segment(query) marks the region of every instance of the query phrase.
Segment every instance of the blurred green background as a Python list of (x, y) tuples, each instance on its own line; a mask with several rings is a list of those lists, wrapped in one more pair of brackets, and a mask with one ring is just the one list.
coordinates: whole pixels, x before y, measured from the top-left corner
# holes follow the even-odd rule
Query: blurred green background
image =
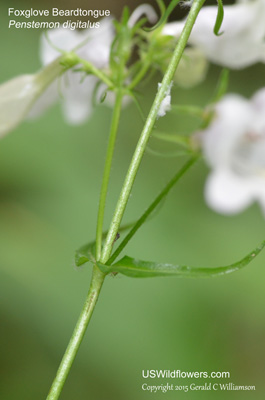
[[(111, 111), (105, 106), (98, 107), (87, 124), (77, 127), (66, 126), (58, 104), (35, 122), (25, 122), (0, 142), (0, 262), (1, 284), (1, 371), (0, 398), (4, 400), (44, 400), (72, 331), (87, 291), (91, 272), (89, 266), (76, 270), (73, 266), (74, 250), (82, 244), (94, 238), (98, 200)], [(265, 354), (264, 338), (265, 334), (264, 302), (265, 254), (261, 254), (251, 265), (238, 273), (221, 278), (202, 280), (166, 279), (135, 280), (119, 276), (107, 279), (90, 326), (61, 396), (62, 400), (85, 399), (105, 400), (165, 399), (263, 399), (265, 392), (264, 370)], [(208, 209), (204, 202), (203, 191), (208, 169), (202, 162), (190, 171), (171, 193), (159, 213), (142, 228), (126, 250), (127, 254), (144, 259), (207, 266), (225, 265), (238, 260), (264, 239), (264, 219), (258, 206), (254, 205), (243, 213), (232, 217), (221, 216)], [(229, 371), (232, 379), (212, 382), (232, 382), (239, 385), (256, 385), (256, 392), (175, 392), (152, 394), (140, 390), (144, 381), (140, 372), (147, 369), (179, 369), (183, 371)], [(1, 82), (19, 74), (34, 72), (40, 67), (38, 54), (39, 30), (7, 30), (7, 12), (10, 2), (3, 0), (0, 7), (1, 45)], [(184, 161), (180, 158), (158, 157), (148, 153), (144, 158), (124, 220), (133, 221), (148, 205), (153, 198)], [(106, 215), (106, 228), (110, 219), (131, 156), (142, 126), (141, 120), (134, 106), (130, 105), (123, 113), (112, 172)], [(220, 72), (219, 68), (211, 67), (207, 81), (193, 90), (174, 89), (173, 101), (177, 103), (205, 104), (212, 95)], [(231, 73), (230, 90), (249, 96), (264, 84), (264, 65), (258, 65), (243, 71)], [(118, 14), (124, 2), (92, 1), (45, 2), (15, 1), (12, 6), (21, 8), (57, 6), (64, 7), (109, 8)], [(159, 122), (159, 127), (184, 133), (196, 126), (190, 120), (180, 119), (171, 114)], [(148, 110), (160, 76), (156, 76), (145, 91), (144, 110)], [(198, 380), (181, 380), (169, 382), (180, 385), (206, 382)], [(168, 379), (146, 380), (152, 384), (166, 383)], [(152, 140), (149, 147), (157, 149), (159, 144)], [(142, 1), (130, 1), (132, 8)]]

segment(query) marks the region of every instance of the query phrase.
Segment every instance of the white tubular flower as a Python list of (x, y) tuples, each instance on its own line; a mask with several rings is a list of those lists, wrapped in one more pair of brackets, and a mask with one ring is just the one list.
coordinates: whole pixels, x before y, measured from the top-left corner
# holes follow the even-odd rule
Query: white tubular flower
[[(219, 36), (214, 35), (213, 30), (217, 13), (217, 7), (213, 6), (203, 7), (199, 14), (191, 34), (189, 41), (190, 44), (199, 48), (205, 55), (208, 60), (219, 65), (234, 69), (244, 68), (258, 62), (265, 62), (265, 0), (240, 0), (234, 5), (229, 5), (224, 7), (224, 18), (221, 30), (223, 34)], [(163, 30), (163, 34), (179, 37), (185, 24), (185, 20), (180, 22), (174, 22), (166, 24)]]
[[(44, 65), (48, 64), (54, 60), (60, 54), (55, 48), (68, 51), (74, 50), (77, 55), (89, 62), (99, 69), (108, 68), (111, 48), (115, 33), (112, 18), (103, 18), (100, 23), (100, 28), (80, 31), (63, 29), (63, 28), (48, 31), (49, 40), (54, 46), (53, 48), (43, 34), (41, 40), (41, 60)], [(84, 78), (84, 74), (80, 72), (74, 72), (70, 70), (65, 74), (65, 79), (61, 79), (58, 86), (58, 82), (53, 83), (34, 105), (28, 117), (35, 117), (40, 115), (48, 107), (60, 99), (58, 88), (60, 88), (64, 116), (68, 123), (73, 124), (81, 124), (90, 116), (93, 109), (92, 102), (92, 96), (99, 79), (90, 74)], [(133, 27), (137, 21), (142, 15), (146, 15), (149, 21), (153, 23), (158, 18), (153, 8), (147, 4), (143, 4), (136, 9), (132, 14), (127, 25)], [(107, 104), (113, 104), (113, 97), (111, 92), (106, 101)], [(87, 42), (77, 50), (74, 49), (87, 39)], [(128, 104), (128, 98), (124, 98), (123, 104)], [(102, 90), (103, 84), (99, 91), (103, 91)]]
[(216, 107), (216, 116), (208, 128), (201, 133), (202, 147), (206, 160), (212, 169), (212, 171), (206, 183), (205, 193), (207, 202), (212, 208), (221, 213), (228, 214), (238, 213), (255, 201), (259, 201), (265, 216), (265, 88), (256, 93), (254, 97), (249, 101), (238, 95), (228, 95), (224, 97)]
[(22, 75), (8, 81), (0, 85), (0, 138), (12, 130), (21, 122), (22, 122), (27, 115), (33, 104), (50, 84), (62, 71), (59, 58), (48, 66), (44, 68), (38, 73), (30, 75)]
[[(35, 117), (39, 115), (48, 107), (60, 98), (58, 89), (60, 89), (62, 100), (63, 113), (67, 121), (72, 124), (79, 124), (85, 121), (90, 115), (92, 111), (92, 95), (98, 80), (95, 76), (89, 75), (84, 78), (84, 73), (69, 70), (61, 80), (53, 83), (34, 105), (28, 117)], [(114, 37), (114, 27), (110, 18), (101, 19), (100, 28), (95, 29), (78, 31), (65, 29), (62, 28), (48, 31), (48, 36), (51, 42), (55, 46), (59, 49), (69, 51), (73, 50), (87, 39), (87, 41), (75, 51), (78, 56), (90, 62), (98, 69), (108, 68), (111, 45)], [(51, 63), (60, 53), (50, 45), (44, 34), (41, 39), (41, 60), (44, 65)]]

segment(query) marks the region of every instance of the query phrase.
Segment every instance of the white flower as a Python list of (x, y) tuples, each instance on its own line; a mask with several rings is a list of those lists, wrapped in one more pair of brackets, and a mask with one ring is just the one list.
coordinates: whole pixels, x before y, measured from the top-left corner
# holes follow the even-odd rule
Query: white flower
[(241, 211), (255, 201), (259, 202), (265, 215), (265, 88), (256, 93), (253, 98), (249, 101), (238, 95), (227, 95), (217, 104), (215, 117), (209, 127), (201, 133), (202, 146), (205, 157), (212, 170), (212, 171), (207, 181), (205, 193), (207, 202), (212, 208), (219, 212), (226, 214), (233, 214)]
[[(65, 79), (61, 79), (58, 86), (58, 82), (54, 82), (40, 98), (36, 103), (30, 112), (29, 117), (35, 117), (39, 115), (52, 104), (60, 99), (58, 88), (60, 88), (64, 116), (68, 123), (75, 124), (79, 124), (83, 122), (90, 116), (93, 109), (92, 102), (93, 93), (98, 82), (98, 78), (90, 74), (84, 78), (84, 74), (80, 72), (74, 72), (70, 70), (66, 74)], [(87, 38), (87, 42), (75, 51), (78, 56), (88, 61), (99, 69), (107, 69), (109, 65), (110, 52), (115, 33), (112, 18), (103, 18), (100, 23), (100, 28), (80, 31), (63, 29), (63, 28), (48, 31), (49, 41), (56, 47), (62, 50), (70, 51), (74, 49)], [(144, 14), (152, 24), (156, 21), (157, 16), (153, 8), (147, 4), (141, 4), (132, 14), (128, 22), (129, 27), (133, 27), (139, 18)], [(41, 60), (44, 65), (48, 64), (54, 60), (60, 53), (53, 47), (49, 43), (44, 35), (41, 37)], [(109, 93), (106, 103), (113, 105), (113, 93)], [(105, 91), (106, 86), (102, 85), (99, 89), (99, 94)], [(128, 97), (123, 98), (123, 105), (126, 105), (129, 101)]]
[(16, 127), (19, 123), (23, 121), (34, 103), (47, 87), (62, 71), (59, 58), (48, 66), (44, 68), (38, 73), (34, 74), (22, 75), (8, 81), (0, 85), (0, 138)]
[[(200, 12), (194, 26), (189, 40), (189, 44), (198, 47), (205, 55), (208, 60), (217, 64), (234, 69), (244, 68), (258, 62), (265, 62), (265, 0), (242, 0), (233, 5), (224, 6), (224, 18), (221, 30), (223, 34), (219, 36), (214, 35), (213, 30), (217, 13), (217, 6), (212, 6), (204, 7)], [(185, 24), (185, 20), (180, 22), (174, 22), (166, 24), (163, 30), (163, 34), (179, 37)]]
[[(41, 38), (41, 60), (44, 67), (39, 73), (32, 75), (22, 75), (0, 85), (0, 137), (14, 128), (26, 118), (33, 118), (39, 116), (49, 107), (61, 99), (63, 110), (66, 119), (69, 123), (76, 124), (84, 122), (91, 114), (93, 93), (99, 81), (94, 75), (86, 75), (82, 72), (68, 70), (62, 77), (63, 67), (59, 62), (64, 58), (63, 51), (69, 52), (73, 51), (81, 58), (89, 62), (98, 69), (107, 69), (109, 65), (110, 52), (115, 33), (112, 18), (103, 18), (100, 23), (100, 28), (80, 31), (60, 28), (48, 31), (49, 41), (44, 34)], [(143, 4), (132, 13), (128, 23), (131, 28), (144, 13), (150, 22), (154, 23), (157, 17), (153, 8), (147, 4)], [(106, 102), (113, 103), (113, 94), (112, 92)], [(98, 94), (104, 92), (106, 86), (102, 85), (99, 89)], [(128, 103), (128, 95), (123, 98), (123, 105)]]
[[(44, 110), (62, 97), (62, 105), (65, 118), (69, 123), (76, 124), (84, 122), (90, 115), (92, 111), (92, 95), (98, 80), (95, 76), (89, 75), (84, 78), (84, 73), (69, 70), (61, 80), (53, 83), (34, 105), (29, 115), (31, 117), (39, 116)], [(99, 69), (108, 68), (111, 45), (114, 37), (114, 29), (111, 18), (105, 18), (101, 20), (100, 28), (95, 29), (78, 31), (65, 29), (61, 28), (48, 31), (48, 36), (51, 43), (56, 47), (62, 50), (69, 51), (73, 50), (87, 39), (86, 43), (75, 51), (78, 56), (90, 62)], [(60, 53), (50, 45), (44, 34), (41, 38), (41, 60), (44, 65), (51, 63)]]

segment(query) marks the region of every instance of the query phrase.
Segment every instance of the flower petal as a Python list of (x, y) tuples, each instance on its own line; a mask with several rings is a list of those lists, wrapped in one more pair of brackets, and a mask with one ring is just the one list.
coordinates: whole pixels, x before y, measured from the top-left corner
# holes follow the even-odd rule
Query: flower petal
[(241, 96), (232, 94), (224, 97), (217, 105), (215, 110), (216, 114), (213, 120), (208, 128), (202, 132), (201, 136), (204, 155), (211, 166), (214, 167), (225, 164), (229, 161), (231, 151), (234, 147), (238, 139), (246, 132), (251, 129), (251, 125), (253, 120), (253, 111), (249, 102)]
[(58, 81), (57, 80), (51, 84), (44, 92), (41, 96), (37, 98), (30, 110), (27, 116), (27, 118), (32, 119), (38, 118), (39, 116), (45, 112), (48, 108), (56, 103), (59, 99), (58, 85)]
[(92, 111), (92, 97), (95, 86), (97, 82), (97, 78), (93, 76), (87, 76), (83, 81), (81, 80), (82, 76), (80, 73), (70, 73), (68, 78), (68, 82), (63, 85), (62, 92), (64, 101), (63, 102), (63, 107), (64, 115), (68, 123), (76, 125), (84, 122), (90, 115)]
[(111, 44), (114, 38), (114, 29), (112, 21), (112, 18), (103, 18), (100, 22), (100, 28), (94, 29), (85, 29), (81, 31), (59, 28), (61, 29), (52, 29), (47, 32), (49, 42), (44, 34), (41, 36), (40, 51), (41, 60), (44, 65), (48, 64), (58, 57), (60, 52), (50, 45), (52, 44), (59, 49), (65, 51), (71, 51), (83, 43), (83, 45), (75, 51), (79, 56), (93, 63), (96, 67), (100, 68), (105, 67), (109, 60)]
[(261, 89), (255, 93), (251, 100), (253, 104), (257, 111), (258, 112), (262, 114), (264, 113), (265, 115), (265, 88), (263, 88)]
[(0, 137), (4, 135), (13, 129), (24, 119), (30, 108), (38, 92), (38, 87), (36, 83), (35, 75), (23, 75), (15, 78), (5, 83), (0, 86)]
[(100, 20), (100, 28), (96, 29), (92, 32), (83, 31), (83, 40), (87, 38), (88, 39), (86, 45), (82, 46), (77, 52), (79, 56), (94, 64), (98, 68), (104, 68), (108, 66), (111, 48), (112, 43), (114, 39), (115, 33), (113, 22), (112, 18), (107, 17)]
[(206, 201), (211, 208), (218, 212), (225, 214), (233, 214), (241, 211), (251, 204), (254, 199), (251, 181), (246, 180), (234, 175), (228, 170), (221, 169), (215, 171), (211, 173), (207, 180), (205, 188), (205, 193)]
[(178, 38), (180, 35), (184, 27), (185, 23), (185, 21), (182, 21), (178, 22), (172, 22), (168, 23), (163, 27), (162, 34), (165, 35), (172, 36)]
[[(112, 42), (114, 38), (114, 30), (112, 18), (105, 18), (100, 21), (100, 28), (80, 31), (72, 31), (68, 29), (60, 29), (48, 31), (49, 40), (43, 35), (41, 39), (41, 57), (44, 64), (49, 63), (57, 57), (60, 52), (51, 46), (51, 43), (59, 49), (70, 51), (76, 49), (76, 53), (82, 58), (92, 63), (98, 68), (104, 68), (108, 66), (111, 47)], [(58, 90), (58, 86), (60, 87), (64, 114), (67, 121), (72, 124), (78, 124), (83, 122), (90, 116), (92, 109), (92, 96), (97, 80), (94, 76), (90, 75), (85, 78), (80, 72), (68, 71), (66, 79), (61, 79), (58, 85), (53, 85), (38, 101), (31, 114), (39, 114), (45, 110), (50, 105), (59, 99)]]
[[(53, 47), (52, 47), (51, 43), (59, 49), (65, 51), (71, 51), (84, 40), (83, 36), (80, 32), (75, 30), (66, 29), (62, 28), (56, 29), (51, 29), (46, 32), (46, 35), (41, 35), (40, 48), (40, 56), (42, 64), (46, 65), (50, 63), (60, 55), (61, 53)], [(47, 34), (49, 41), (48, 41), (46, 36)]]
[(264, 56), (262, 52), (262, 45), (265, 32), (265, 26), (264, 22), (265, 16), (265, 6), (263, 1), (257, 0), (256, 1), (224, 7), (225, 14), (222, 29), (224, 31), (223, 35), (216, 37), (212, 32), (212, 24), (215, 19), (216, 13), (215, 7), (206, 7), (202, 9), (196, 22), (190, 38), (190, 42), (200, 47), (210, 61), (225, 66), (232, 68), (243, 68), (262, 60)]

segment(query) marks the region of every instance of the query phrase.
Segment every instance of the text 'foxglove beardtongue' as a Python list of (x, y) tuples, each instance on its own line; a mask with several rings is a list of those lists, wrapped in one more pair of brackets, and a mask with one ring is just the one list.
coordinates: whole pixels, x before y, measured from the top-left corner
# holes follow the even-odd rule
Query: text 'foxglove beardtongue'
[[(194, 26), (189, 40), (189, 44), (198, 47), (205, 55), (208, 60), (219, 65), (234, 69), (244, 68), (258, 62), (265, 62), (265, 0), (240, 0), (234, 5), (224, 6), (224, 18), (221, 29), (223, 34), (217, 37), (213, 32), (213, 28), (216, 20), (217, 10), (217, 6), (210, 6), (202, 8)], [(166, 24), (163, 30), (163, 34), (173, 36), (178, 38), (182, 31), (185, 21), (175, 22)]]
[(207, 202), (212, 208), (219, 212), (226, 214), (233, 214), (241, 211), (255, 201), (259, 202), (265, 215), (265, 88), (256, 93), (253, 98), (249, 101), (238, 95), (227, 95), (217, 104), (215, 117), (210, 125), (206, 130), (201, 132), (202, 147), (206, 160), (212, 169), (206, 183), (205, 193)]
[(45, 90), (51, 83), (55, 79), (61, 74), (63, 68), (60, 64), (60, 58), (59, 58), (43, 69), (38, 73), (34, 74), (22, 75), (8, 81), (0, 85), (0, 137), (3, 136), (15, 128), (18, 124), (24, 120), (35, 101), (40, 97)]
[[(48, 31), (48, 36), (50, 41), (55, 47), (51, 47), (44, 34), (41, 38), (41, 45), (40, 50), (42, 63), (46, 65), (50, 63), (60, 54), (56, 49), (56, 47), (62, 50), (71, 51), (84, 42), (82, 46), (75, 51), (78, 56), (83, 59), (90, 62), (99, 69), (108, 68), (111, 45), (114, 38), (114, 29), (111, 18), (105, 18), (101, 20), (100, 28), (80, 31), (64, 29), (56, 29)], [(84, 73), (70, 70), (66, 72), (64, 79), (53, 83), (47, 91), (36, 103), (32, 109), (29, 116), (34, 117), (38, 116), (48, 107), (61, 98), (64, 115), (67, 121), (72, 124), (79, 124), (85, 121), (90, 115), (92, 111), (92, 98), (95, 87), (99, 79), (92, 75), (87, 75), (84, 80)], [(60, 90), (60, 97), (58, 87)]]

